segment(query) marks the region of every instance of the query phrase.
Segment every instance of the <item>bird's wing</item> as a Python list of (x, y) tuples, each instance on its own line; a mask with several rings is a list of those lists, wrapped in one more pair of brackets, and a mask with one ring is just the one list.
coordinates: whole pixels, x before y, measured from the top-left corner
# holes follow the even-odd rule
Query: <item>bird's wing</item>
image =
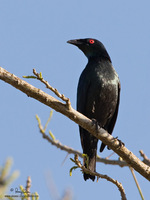
[(84, 74), (85, 73), (82, 73), (79, 81), (77, 92), (77, 110), (81, 113), (85, 115), (86, 114), (85, 112), (87, 111), (85, 111), (87, 100), (88, 93), (90, 86), (90, 80), (88, 79), (87, 78)]
[(112, 118), (111, 119), (110, 123), (109, 121), (108, 129), (108, 133), (110, 133), (111, 134), (113, 130), (114, 126), (115, 125), (118, 113), (120, 98), (120, 94), (121, 86), (119, 81), (118, 86), (118, 98), (115, 112)]
[[(83, 72), (85, 71), (83, 71), (80, 77), (78, 85), (77, 94), (77, 110), (84, 115), (86, 115), (86, 110), (88, 95), (89, 91), (88, 93), (90, 86), (90, 81), (86, 75), (87, 74)], [(79, 126), (80, 134), (81, 142), (83, 150), (83, 152), (85, 148), (86, 150), (85, 143), (85, 138), (86, 140), (85, 132), (87, 132), (86, 130)]]
[[(90, 91), (92, 86), (91, 81), (91, 77), (90, 79), (89, 73), (84, 73), (84, 71), (81, 75), (78, 86), (77, 95), (77, 110), (88, 117), (90, 117), (91, 109), (90, 109), (92, 102), (89, 97)], [(83, 151), (83, 153), (87, 155), (88, 156), (88, 168), (92, 171), (96, 171), (96, 161), (97, 149), (97, 145), (98, 139), (93, 136), (86, 130), (79, 126), (81, 143)], [(90, 180), (91, 178), (94, 182), (95, 176), (88, 174), (84, 173), (84, 179), (86, 180), (90, 178)], [(84, 160), (83, 158), (84, 165), (87, 169), (87, 160), (85, 157)], [(87, 107), (89, 107), (89, 110), (87, 110)]]
[[(110, 121), (109, 120), (109, 125), (107, 126), (107, 130), (109, 134), (112, 134), (113, 129), (115, 125), (118, 113), (120, 98), (120, 94), (121, 86), (119, 81), (118, 86), (118, 98), (115, 112)], [(100, 152), (102, 152), (104, 149), (106, 145), (103, 143), (102, 143), (100, 148)]]

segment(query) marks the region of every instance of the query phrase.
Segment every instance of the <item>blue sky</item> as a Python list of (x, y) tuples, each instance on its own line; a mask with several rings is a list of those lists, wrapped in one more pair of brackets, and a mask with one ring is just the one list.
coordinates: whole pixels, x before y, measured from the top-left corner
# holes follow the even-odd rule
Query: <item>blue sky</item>
[[(0, 66), (20, 77), (24, 75), (31, 75), (34, 67), (38, 72), (42, 72), (43, 76), (51, 85), (70, 98), (73, 107), (76, 108), (76, 90), (79, 77), (87, 62), (87, 58), (77, 48), (66, 43), (69, 39), (92, 37), (101, 41), (106, 47), (121, 81), (121, 100), (118, 118), (113, 135), (119, 137), (131, 151), (139, 157), (138, 151), (141, 149), (150, 157), (149, 150), (149, 139), (150, 107), (149, 103), (150, 95), (150, 86), (149, 81), (150, 67), (150, 24), (149, 1), (121, 1), (117, 0), (113, 1), (108, 0), (104, 1), (95, 0), (91, 1), (87, 0), (72, 2), (68, 0), (62, 1), (18, 0), (10, 1), (0, 1)], [(67, 154), (52, 146), (46, 141), (42, 139), (37, 126), (35, 115), (38, 114), (44, 124), (49, 116), (50, 108), (28, 97), (24, 94), (4, 82), (0, 81), (1, 100), (0, 103), (0, 126), (1, 140), (0, 151), (1, 153), (0, 164), (4, 163), (5, 159), (11, 156), (14, 160), (12, 171), (16, 169), (20, 170), (20, 177), (13, 183), (12, 187), (17, 187), (21, 184), (24, 185), (28, 175), (30, 175), (32, 180), (32, 192), (36, 191), (40, 194), (40, 199), (53, 199), (46, 184), (47, 173), (50, 172), (53, 180), (57, 187), (60, 196), (62, 196), (66, 188), (71, 188), (74, 200), (88, 199), (109, 199), (113, 196), (114, 199), (120, 199), (120, 195), (118, 189), (110, 183), (104, 180), (100, 180), (94, 183), (90, 181), (84, 182), (81, 172), (78, 170), (74, 171), (72, 177), (69, 176), (69, 170), (73, 165), (69, 158), (74, 156), (69, 156), (63, 165), (62, 164)], [(81, 151), (81, 147), (77, 125), (65, 117), (54, 111), (53, 116), (48, 128), (52, 131), (56, 138), (65, 144)], [(128, 199), (140, 199), (138, 192), (130, 172), (128, 168), (122, 168), (97, 163), (97, 171), (108, 175), (122, 183), (125, 189)], [(137, 177), (145, 198), (148, 199), (150, 195), (149, 182), (136, 173)], [(26, 80), (31, 84), (53, 95), (42, 84), (35, 80)], [(106, 149), (102, 154), (98, 153), (102, 158), (112, 153)], [(115, 154), (112, 159), (118, 158)]]

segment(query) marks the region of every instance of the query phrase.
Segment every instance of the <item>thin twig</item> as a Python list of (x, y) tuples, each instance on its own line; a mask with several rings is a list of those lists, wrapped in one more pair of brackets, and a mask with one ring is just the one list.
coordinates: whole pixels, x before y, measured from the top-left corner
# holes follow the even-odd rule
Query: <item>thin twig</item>
[(108, 159), (116, 153), (114, 152), (113, 152), (104, 159)]
[(143, 195), (140, 187), (134, 172), (134, 169), (131, 167), (129, 167), (129, 168), (131, 172), (137, 187), (139, 192), (142, 199), (143, 200), (144, 200), (144, 196)]
[[(53, 135), (53, 137), (50, 137), (45, 133), (46, 131), (46, 129), (42, 126), (40, 118), (36, 115), (36, 118), (38, 122), (38, 126), (41, 134), (42, 134), (43, 138), (45, 139), (53, 145), (62, 150), (67, 152), (68, 154), (66, 155), (71, 154), (75, 154), (73, 155), (78, 154), (79, 156), (79, 157), (83, 158), (83, 154), (79, 151), (72, 148), (66, 145), (64, 145), (58, 140), (56, 140), (54, 135), (51, 133), (52, 135), (51, 136)], [(106, 164), (112, 165), (116, 165), (122, 167), (128, 166), (128, 165), (125, 161), (121, 160), (117, 159), (119, 160), (110, 160), (107, 158), (102, 158), (97, 155), (97, 162), (100, 162)], [(48, 120), (49, 122), (49, 119)], [(47, 125), (47, 122), (46, 123)]]
[(46, 131), (48, 125), (52, 117), (53, 111), (52, 109), (50, 112), (50, 113), (49, 117), (44, 127), (44, 131)]
[(30, 200), (30, 192), (31, 184), (31, 180), (30, 176), (28, 176), (26, 184), (26, 188), (25, 188), (27, 195), (27, 200)]
[(115, 180), (110, 177), (109, 176), (100, 174), (96, 172), (92, 172), (92, 171), (84, 167), (78, 159), (78, 155), (75, 155), (74, 160), (76, 165), (80, 168), (81, 168), (84, 173), (87, 173), (93, 176), (96, 176), (98, 180), (100, 178), (105, 179), (110, 182), (111, 182), (117, 186), (120, 192), (122, 199), (122, 200), (126, 200), (126, 197), (124, 189), (121, 183), (120, 183), (116, 180)]
[[(52, 116), (52, 112), (51, 110), (50, 115), (48, 119), (44, 128), (43, 127), (41, 123), (41, 122), (40, 118), (36, 115), (36, 116), (38, 123), (39, 129), (42, 134), (43, 138), (45, 139), (53, 145), (62, 150), (67, 152), (68, 153), (67, 155), (68, 157), (68, 154), (75, 154), (73, 155), (78, 154), (79, 156), (79, 157), (83, 158), (83, 154), (79, 151), (72, 148), (66, 145), (63, 145), (58, 139), (57, 141), (52, 133), (51, 137), (53, 135), (53, 138), (48, 136), (45, 132), (46, 132), (46, 130), (48, 123), (50, 120)], [(118, 160), (112, 160), (108, 159), (115, 153), (113, 151), (110, 155), (105, 158), (101, 158), (101, 157), (97, 155), (97, 160), (95, 161), (100, 162), (106, 164), (112, 165), (116, 165), (122, 167), (130, 166), (124, 161), (125, 160), (119, 158)], [(146, 164), (150, 164), (150, 163), (148, 163), (149, 159), (147, 157), (143, 152), (142, 150), (138, 151), (140, 152), (142, 157), (145, 159), (142, 161), (146, 163)], [(147, 163), (146, 162), (147, 160)]]
[(143, 150), (138, 151), (140, 152), (141, 158), (142, 156), (144, 160), (143, 161), (144, 163), (150, 166), (150, 159), (148, 159), (148, 157), (144, 154)]
[(42, 126), (40, 118), (36, 115), (36, 118), (38, 122), (38, 126), (40, 131), (41, 132), (44, 139), (45, 139), (53, 145), (60, 149), (65, 151), (69, 153), (70, 154), (77, 154), (81, 157), (82, 157), (82, 153), (78, 152), (80, 151), (75, 150), (72, 148), (65, 145), (62, 145), (59, 141), (54, 138), (50, 138), (49, 136), (45, 134), (45, 129), (43, 129), (43, 126)]
[(37, 78), (39, 80), (43, 83), (45, 84), (45, 86), (53, 92), (54, 92), (56, 96), (57, 96), (61, 99), (66, 102), (66, 105), (69, 110), (71, 108), (71, 104), (70, 99), (64, 96), (64, 94), (60, 94), (57, 89), (52, 87), (48, 82), (49, 81), (44, 80), (42, 76), (41, 77), (41, 73), (37, 73), (35, 69), (33, 69), (33, 73)]

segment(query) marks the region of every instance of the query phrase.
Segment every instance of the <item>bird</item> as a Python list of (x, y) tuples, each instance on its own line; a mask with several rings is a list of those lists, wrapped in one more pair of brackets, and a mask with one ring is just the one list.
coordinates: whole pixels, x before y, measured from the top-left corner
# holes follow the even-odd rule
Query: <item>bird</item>
[[(96, 121), (100, 127), (104, 128), (109, 134), (112, 134), (116, 121), (118, 113), (120, 98), (120, 91), (121, 87), (119, 77), (112, 64), (111, 59), (104, 45), (98, 40), (91, 38), (87, 38), (83, 39), (76, 39), (67, 41), (67, 43), (77, 46), (80, 50), (84, 53), (88, 60), (88, 62), (86, 66), (82, 72), (79, 79), (77, 90), (77, 110), (84, 115), (89, 118)], [(97, 149), (98, 139), (86, 130), (80, 126), (79, 127), (80, 137), (81, 141), (81, 145), (83, 150), (84, 158), (84, 166), (93, 172), (96, 172), (96, 163)], [(95, 180), (95, 177), (96, 176), (84, 173), (83, 176), (85, 181), (88, 179)], [(106, 145), (102, 143), (100, 148), (100, 152), (102, 152)]]

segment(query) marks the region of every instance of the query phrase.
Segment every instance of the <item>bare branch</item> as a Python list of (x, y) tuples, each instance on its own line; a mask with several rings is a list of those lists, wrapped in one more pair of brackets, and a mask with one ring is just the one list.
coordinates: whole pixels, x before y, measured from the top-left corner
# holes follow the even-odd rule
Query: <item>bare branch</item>
[[(39, 130), (43, 137), (45, 139), (53, 145), (62, 150), (65, 151), (69, 154), (74, 154), (75, 156), (75, 154), (79, 155), (79, 157), (83, 158), (83, 154), (81, 152), (74, 149), (68, 146), (64, 145), (58, 140), (55, 139), (54, 134), (53, 137), (51, 132), (50, 131), (51, 137), (50, 137), (45, 133), (46, 129), (42, 126), (40, 118), (36, 115), (36, 120), (37, 118)], [(97, 162), (100, 162), (106, 164), (112, 165), (116, 165), (122, 167), (128, 166), (128, 165), (125, 161), (121, 160), (117, 159), (119, 160), (110, 160), (106, 158), (101, 158), (101, 157), (97, 155)], [(49, 119), (48, 120), (49, 122)]]
[(30, 192), (31, 184), (31, 180), (30, 176), (28, 176), (25, 189), (28, 195), (27, 196), (27, 200), (30, 200), (30, 194), (29, 196)]
[(61, 99), (66, 102), (66, 106), (67, 106), (69, 110), (71, 107), (70, 99), (65, 97), (64, 95), (59, 93), (57, 89), (52, 87), (48, 82), (43, 79), (43, 77), (41, 77), (41, 73), (37, 73), (35, 69), (33, 69), (33, 72), (34, 74), (37, 78), (39, 80), (46, 85), (47, 88), (51, 90), (51, 91), (55, 93), (55, 95), (56, 95)]
[(20, 190), (22, 191), (17, 191), (22, 194), (23, 194), (22, 197), (22, 199), (30, 200), (31, 198), (34, 199), (38, 200), (39, 198), (39, 196), (37, 192), (32, 193), (30, 192), (31, 184), (31, 178), (32, 177), (28, 176), (26, 184), (26, 185), (24, 188), (21, 184), (20, 186)]
[(142, 200), (144, 200), (144, 198), (139, 184), (135, 175), (134, 170), (132, 167), (129, 167), (129, 168), (131, 172), (137, 187), (140, 194)]
[(141, 158), (142, 156), (144, 160), (143, 161), (144, 163), (150, 166), (150, 159), (148, 159), (148, 158), (141, 149), (139, 152), (140, 152)]
[(66, 105), (61, 102), (53, 97), (47, 94), (41, 90), (33, 86), (14, 75), (10, 73), (1, 67), (0, 68), (0, 79), (10, 84), (14, 87), (20, 90), (29, 96), (35, 99), (61, 113), (69, 118), (73, 121), (78, 124), (100, 140), (105, 144), (107, 145), (132, 167), (148, 180), (150, 181), (150, 167), (144, 163), (138, 158), (129, 150), (124, 146), (120, 147), (119, 142), (119, 141), (102, 128), (99, 128), (97, 131), (96, 128), (93, 124), (92, 121), (85, 116), (75, 110), (70, 106), (70, 108), (66, 107)]
[(122, 200), (126, 200), (126, 197), (124, 189), (121, 183), (120, 183), (116, 180), (115, 180), (110, 177), (109, 176), (100, 174), (96, 172), (92, 172), (92, 171), (84, 167), (78, 159), (78, 155), (75, 155), (74, 159), (75, 163), (78, 167), (82, 169), (82, 171), (89, 174), (93, 176), (96, 176), (98, 181), (99, 178), (105, 179), (110, 182), (111, 182), (117, 186), (120, 192), (122, 199)]

